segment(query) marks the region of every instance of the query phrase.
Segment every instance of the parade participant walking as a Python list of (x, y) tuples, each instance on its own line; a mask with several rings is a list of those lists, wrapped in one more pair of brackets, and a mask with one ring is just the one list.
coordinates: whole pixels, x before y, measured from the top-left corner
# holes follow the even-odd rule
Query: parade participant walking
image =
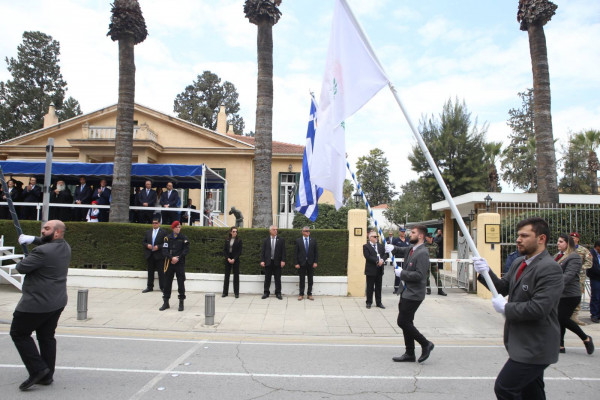
[(170, 308), (169, 301), (171, 295), (174, 276), (177, 277), (179, 305), (178, 311), (184, 311), (185, 287), (185, 258), (189, 251), (190, 244), (188, 239), (185, 235), (180, 233), (181, 229), (181, 225), (179, 221), (175, 221), (170, 225), (173, 232), (164, 238), (164, 242), (162, 250), (163, 256), (165, 257), (164, 266), (165, 279), (163, 295), (164, 304), (158, 310), (163, 311)]
[[(37, 245), (26, 258), (17, 264), (16, 268), (18, 272), (26, 276), (22, 288), (22, 296), (14, 312), (10, 332), (11, 337), (29, 374), (29, 378), (19, 386), (19, 390), (26, 390), (35, 384), (50, 385), (53, 381), (56, 358), (56, 345), (55, 332), (59, 318), (67, 302), (67, 273), (71, 258), (71, 249), (68, 243), (64, 240), (65, 226), (61, 220), (50, 220), (43, 225), (40, 238), (24, 234), (19, 237), (19, 244), (29, 244), (33, 243)], [(31, 335), (35, 330), (39, 348), (39, 352)]]
[(231, 227), (228, 237), (225, 241), (224, 247), (225, 265), (225, 270), (224, 283), (222, 297), (227, 297), (228, 295), (231, 270), (233, 269), (234, 277), (233, 282), (235, 299), (239, 297), (239, 269), (240, 257), (242, 253), (242, 241), (238, 236), (238, 227)]
[[(504, 344), (510, 356), (496, 379), (494, 390), (498, 399), (545, 399), (543, 375), (548, 365), (558, 361), (560, 338), (560, 331), (558, 319), (558, 303), (563, 290), (563, 274), (561, 268), (548, 252), (546, 248), (550, 232), (547, 222), (537, 216), (520, 221), (517, 225), (517, 250), (525, 256), (517, 258), (508, 271), (501, 279), (490, 269), (485, 259), (480, 257), (473, 257), (474, 268), (478, 274), (488, 273), (500, 296), (494, 297), (492, 301), (495, 310), (505, 316), (504, 333)], [(487, 287), (485, 280), (480, 274), (477, 280)], [(508, 302), (503, 296), (508, 295)]]

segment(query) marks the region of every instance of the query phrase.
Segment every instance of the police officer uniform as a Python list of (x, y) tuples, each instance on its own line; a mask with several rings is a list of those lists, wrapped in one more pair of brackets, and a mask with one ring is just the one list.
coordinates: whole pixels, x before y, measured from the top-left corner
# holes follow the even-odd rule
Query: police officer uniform
[[(162, 311), (170, 307), (169, 304), (174, 276), (176, 276), (178, 285), (179, 311), (183, 311), (183, 302), (185, 298), (185, 257), (189, 252), (189, 239), (183, 234), (173, 232), (165, 237), (162, 252), (165, 259), (164, 267), (165, 277), (163, 296), (164, 303), (159, 310)], [(180, 225), (180, 221), (175, 221), (170, 225), (173, 230)], [(179, 261), (175, 264), (171, 263), (174, 257), (179, 257)]]

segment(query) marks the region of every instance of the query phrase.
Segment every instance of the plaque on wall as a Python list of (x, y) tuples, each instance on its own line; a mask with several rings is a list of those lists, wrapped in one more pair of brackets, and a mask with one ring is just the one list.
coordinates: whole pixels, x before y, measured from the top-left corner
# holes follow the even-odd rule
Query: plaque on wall
[(485, 224), (485, 243), (489, 243), (498, 244), (501, 242), (500, 239), (500, 224)]

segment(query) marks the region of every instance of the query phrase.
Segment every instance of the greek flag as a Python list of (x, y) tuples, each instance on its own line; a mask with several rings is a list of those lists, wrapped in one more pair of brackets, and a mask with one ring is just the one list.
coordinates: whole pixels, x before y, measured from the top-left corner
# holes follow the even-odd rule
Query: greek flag
[(310, 115), (307, 132), (306, 140), (306, 144), (304, 152), (302, 170), (300, 178), (298, 193), (296, 200), (296, 211), (303, 214), (312, 221), (314, 222), (318, 215), (318, 200), (323, 193), (323, 189), (318, 187), (311, 182), (309, 167), (312, 157), (312, 153), (315, 134), (316, 116), (317, 108), (314, 96), (311, 95), (311, 100)]

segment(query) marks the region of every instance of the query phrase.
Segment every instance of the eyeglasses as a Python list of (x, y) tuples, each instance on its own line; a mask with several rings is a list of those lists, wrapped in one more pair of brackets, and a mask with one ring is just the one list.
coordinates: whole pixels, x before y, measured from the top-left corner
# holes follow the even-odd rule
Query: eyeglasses
[(152, 222), (153, 225), (157, 225), (160, 223), (158, 222)]
[(310, 230), (302, 230), (302, 232), (310, 232)]
[(238, 231), (237, 230), (233, 230), (232, 233), (237, 233)]

